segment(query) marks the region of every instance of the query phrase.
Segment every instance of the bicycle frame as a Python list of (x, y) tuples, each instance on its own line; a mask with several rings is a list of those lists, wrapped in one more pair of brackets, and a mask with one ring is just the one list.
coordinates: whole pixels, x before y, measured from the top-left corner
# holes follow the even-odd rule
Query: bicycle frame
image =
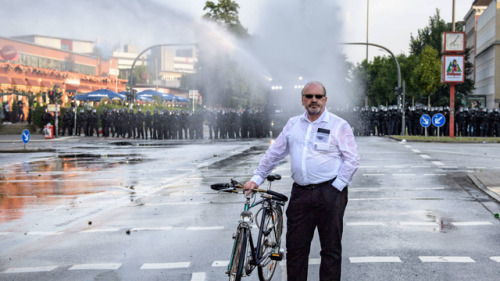
[[(269, 198), (262, 199), (252, 204), (250, 202), (250, 197), (247, 196), (244, 207), (244, 210), (241, 214), (241, 219), (238, 225), (238, 232), (243, 228), (248, 229), (250, 250), (246, 250), (245, 256), (250, 251), (252, 255), (252, 261), (251, 265), (253, 266), (246, 275), (248, 275), (252, 272), (255, 267), (260, 265), (263, 261), (269, 257), (269, 254), (265, 255), (259, 259), (258, 255), (260, 252), (262, 244), (263, 232), (268, 230), (263, 228), (265, 228), (265, 220), (268, 212), (272, 212), (272, 208), (273, 200)], [(251, 228), (251, 225), (253, 222), (252, 216), (254, 215), (248, 211), (258, 205), (262, 205), (262, 208), (258, 211), (262, 210), (261, 221), (259, 227), (259, 233), (257, 239), (257, 244), (256, 248), (254, 244)], [(235, 251), (236, 243), (236, 239), (235, 239), (231, 256), (230, 262), (228, 266), (228, 272), (232, 266), (233, 256)], [(274, 217), (273, 222), (274, 224)]]

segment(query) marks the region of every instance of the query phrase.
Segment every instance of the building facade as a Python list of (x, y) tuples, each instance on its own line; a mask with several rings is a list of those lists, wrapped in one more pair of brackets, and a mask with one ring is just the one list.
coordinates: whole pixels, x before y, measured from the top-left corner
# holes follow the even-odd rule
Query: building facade
[(475, 0), (470, 11), (465, 17), (466, 27), (466, 47), (471, 49), (469, 60), (474, 65), (473, 77), (469, 77), (475, 81), (475, 90), (469, 100), (473, 100), (478, 107), (494, 108), (498, 108), (500, 101), (500, 45), (497, 43), (500, 42), (500, 29), (496, 27), (500, 25), (500, 2), (489, 0)]

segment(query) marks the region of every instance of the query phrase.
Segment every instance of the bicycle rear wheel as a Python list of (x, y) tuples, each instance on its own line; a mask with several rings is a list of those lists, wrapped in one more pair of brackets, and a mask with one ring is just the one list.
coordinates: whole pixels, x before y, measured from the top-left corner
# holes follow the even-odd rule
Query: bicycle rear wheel
[(248, 242), (247, 229), (243, 228), (240, 228), (237, 235), (233, 255), (232, 254), (231, 268), (229, 268), (229, 281), (240, 281), (243, 275), (244, 263), (245, 263), (246, 251)]
[(278, 260), (271, 258), (270, 253), (279, 253), (280, 249), (281, 241), (281, 237), (283, 225), (283, 220), (282, 211), (280, 207), (275, 207), (271, 213), (266, 214), (264, 230), (270, 230), (269, 234), (263, 237), (261, 244), (261, 248), (259, 258), (261, 258), (265, 255), (269, 256), (261, 262), (258, 268), (259, 281), (270, 281), (275, 271), (277, 266)]

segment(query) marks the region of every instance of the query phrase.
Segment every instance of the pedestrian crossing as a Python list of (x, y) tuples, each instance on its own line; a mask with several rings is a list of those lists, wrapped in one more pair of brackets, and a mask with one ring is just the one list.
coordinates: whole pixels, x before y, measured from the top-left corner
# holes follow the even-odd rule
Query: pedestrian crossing
[[(456, 264), (478, 263), (487, 265), (493, 263), (500, 263), (500, 256), (483, 257), (457, 256), (437, 256), (405, 256), (404, 258), (397, 256), (356, 256), (346, 257), (347, 264), (373, 264), (386, 263), (399, 264), (412, 263), (417, 260), (424, 264), (433, 263), (458, 263)], [(27, 266), (23, 267), (13, 267), (7, 268), (0, 272), (1, 275), (11, 275), (31, 273), (44, 273), (58, 270), (77, 271), (113, 271), (120, 270), (123, 264), (118, 262), (112, 262), (108, 263), (90, 263), (66, 265)], [(160, 270), (172, 271), (179, 270), (185, 270), (189, 271), (190, 268), (199, 268), (190, 261), (182, 261), (180, 262), (150, 263), (146, 263), (134, 265), (127, 264), (127, 270), (151, 271)], [(220, 271), (220, 275), (224, 274), (224, 268), (228, 266), (230, 260), (218, 260), (211, 262), (212, 272), (216, 272)], [(191, 281), (202, 281), (206, 280), (207, 272), (194, 272), (189, 274), (192, 276)], [(320, 265), (321, 258), (312, 258), (308, 260), (310, 266)], [(283, 269), (286, 267), (286, 259), (279, 263)], [(220, 270), (215, 268), (222, 268)]]
[[(228, 229), (227, 227), (220, 225), (213, 225), (209, 226), (190, 226), (178, 227), (170, 226), (136, 227), (132, 228), (120, 227), (98, 227), (80, 230), (78, 231), (43, 231), (35, 230), (23, 232), (24, 231), (8, 231), (0, 232), (0, 239), (7, 239), (11, 236), (17, 236), (21, 235), (26, 236), (56, 236), (71, 233), (78, 233), (92, 235), (115, 233), (127, 233), (127, 234), (151, 231), (192, 231), (196, 232), (215, 231), (223, 231)], [(349, 220), (343, 222), (346, 227), (377, 226), (380, 227), (394, 227), (405, 226), (409, 227), (420, 226), (431, 226), (436, 227), (440, 225), (440, 222), (434, 221), (348, 221)], [(498, 222), (490, 221), (451, 221), (450, 224), (458, 228), (477, 227), (493, 227), (498, 224)], [(380, 200), (390, 200), (390, 198), (373, 198)], [(235, 227), (231, 226), (230, 231)]]

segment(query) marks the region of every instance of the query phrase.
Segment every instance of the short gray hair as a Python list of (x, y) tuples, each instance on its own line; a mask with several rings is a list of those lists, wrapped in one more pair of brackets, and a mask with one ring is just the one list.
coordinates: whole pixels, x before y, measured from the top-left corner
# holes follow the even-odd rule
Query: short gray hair
[(304, 91), (307, 87), (311, 85), (316, 84), (321, 86), (324, 92), (325, 96), (326, 96), (327, 92), (326, 94), (326, 89), (324, 85), (321, 82), (317, 81), (312, 81), (310, 82), (309, 82), (302, 88), (301, 95), (304, 95)]

